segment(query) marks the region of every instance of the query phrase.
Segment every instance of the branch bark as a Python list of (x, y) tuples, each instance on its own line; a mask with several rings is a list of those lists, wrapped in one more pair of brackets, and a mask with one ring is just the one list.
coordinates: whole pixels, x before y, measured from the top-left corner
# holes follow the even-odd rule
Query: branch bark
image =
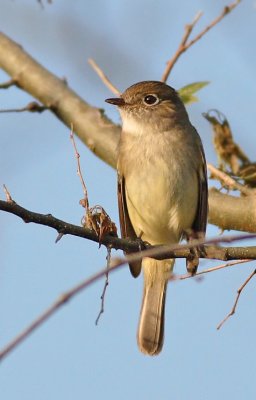
[(254, 233), (256, 232), (256, 195), (237, 197), (221, 193), (215, 188), (211, 188), (209, 192), (209, 223), (219, 226), (223, 230), (233, 230), (244, 231)]
[[(100, 239), (100, 243), (107, 247), (135, 253), (126, 258), (132, 259), (140, 259), (144, 256), (151, 256), (158, 259), (175, 258), (187, 258), (190, 253), (190, 248), (196, 245), (204, 243), (203, 241), (196, 241), (187, 245), (153, 246), (146, 244), (141, 251), (142, 244), (132, 240), (124, 239), (109, 235), (106, 235)], [(13, 214), (21, 218), (26, 223), (34, 223), (50, 227), (56, 230), (59, 234), (64, 235), (68, 234), (84, 238), (99, 243), (99, 237), (95, 232), (87, 228), (71, 224), (65, 221), (60, 220), (49, 214), (41, 214), (30, 211), (22, 207), (12, 200), (8, 201), (0, 200), (0, 210)], [(251, 237), (248, 234), (245, 238), (242, 234), (240, 237), (221, 237), (210, 239), (205, 241), (208, 245), (204, 246), (202, 250), (198, 249), (199, 258), (216, 259), (226, 261), (231, 260), (252, 259), (256, 259), (256, 246), (242, 247), (221, 247), (215, 245), (224, 242), (231, 242), (236, 240), (240, 240)]]
[(30, 94), (51, 110), (63, 123), (69, 127), (73, 124), (75, 132), (88, 147), (93, 152), (100, 158), (113, 167), (116, 165), (116, 147), (119, 139), (120, 131), (120, 127), (115, 125), (104, 115), (103, 111), (91, 106), (87, 103), (68, 87), (66, 83), (48, 71), (23, 50), (22, 47), (2, 33), (0, 33), (0, 67), (10, 75), (18, 87)]

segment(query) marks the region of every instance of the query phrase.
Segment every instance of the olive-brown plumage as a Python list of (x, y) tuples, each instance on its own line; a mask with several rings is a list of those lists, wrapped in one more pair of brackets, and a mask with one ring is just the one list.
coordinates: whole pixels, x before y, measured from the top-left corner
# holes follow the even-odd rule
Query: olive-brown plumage
[[(208, 200), (206, 166), (204, 153), (199, 135), (190, 122), (185, 108), (176, 91), (165, 83), (154, 81), (144, 81), (130, 87), (117, 99), (109, 99), (105, 101), (118, 106), (123, 124), (118, 153), (118, 198), (120, 221), (122, 237), (134, 238), (139, 237), (153, 245), (178, 243), (182, 237), (205, 235), (207, 218)], [(139, 275), (142, 266), (144, 277), (144, 285), (143, 298), (137, 335), (138, 345), (141, 351), (146, 354), (157, 355), (163, 347), (165, 303), (167, 283), (172, 273), (174, 260), (157, 260), (150, 258), (143, 258), (142, 263), (136, 262), (130, 264), (131, 273), (135, 277)], [(197, 263), (193, 260), (187, 264), (192, 273), (196, 271)]]

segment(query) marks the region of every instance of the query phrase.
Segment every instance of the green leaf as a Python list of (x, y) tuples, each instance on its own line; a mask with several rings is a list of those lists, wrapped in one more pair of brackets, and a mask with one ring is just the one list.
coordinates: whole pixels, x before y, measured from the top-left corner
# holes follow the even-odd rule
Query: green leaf
[(208, 81), (204, 81), (200, 82), (195, 82), (191, 84), (187, 85), (183, 87), (178, 90), (179, 95), (184, 103), (185, 104), (190, 104), (198, 101), (198, 97), (194, 95), (195, 93), (201, 89), (206, 86), (211, 82)]

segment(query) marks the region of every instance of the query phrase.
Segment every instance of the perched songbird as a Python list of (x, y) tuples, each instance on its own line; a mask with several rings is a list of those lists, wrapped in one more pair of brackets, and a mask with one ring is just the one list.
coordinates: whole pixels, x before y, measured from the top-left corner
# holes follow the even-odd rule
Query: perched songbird
[[(118, 106), (123, 123), (118, 153), (118, 197), (120, 221), (122, 237), (134, 239), (139, 238), (153, 245), (178, 243), (182, 238), (204, 237), (207, 220), (208, 198), (207, 180), (205, 156), (200, 138), (196, 130), (190, 122), (185, 108), (176, 91), (164, 83), (156, 81), (144, 81), (130, 87), (118, 98), (109, 98), (107, 102)], [(144, 291), (137, 336), (138, 345), (143, 354), (156, 355), (161, 351), (163, 344), (165, 303), (167, 283), (172, 273), (174, 263), (174, 259), (158, 260), (151, 258), (143, 258), (142, 262), (134, 262), (130, 264), (130, 269), (133, 276), (137, 277), (141, 270), (141, 263), (144, 274)], [(188, 270), (192, 273), (196, 272), (198, 261), (188, 263)]]

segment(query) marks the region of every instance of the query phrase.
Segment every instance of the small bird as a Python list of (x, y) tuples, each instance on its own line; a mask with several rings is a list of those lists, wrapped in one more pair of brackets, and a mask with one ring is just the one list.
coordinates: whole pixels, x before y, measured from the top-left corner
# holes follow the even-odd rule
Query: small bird
[[(105, 99), (109, 103), (118, 106), (122, 121), (122, 129), (118, 151), (117, 169), (118, 173), (118, 199), (121, 233), (123, 238), (140, 239), (153, 245), (165, 245), (178, 243), (182, 238), (190, 239), (204, 236), (206, 231), (208, 204), (208, 194), (206, 164), (203, 147), (199, 135), (190, 122), (185, 107), (178, 94), (173, 88), (162, 82), (154, 81), (144, 81), (133, 85), (123, 92), (120, 98)], [(139, 349), (144, 353), (150, 355), (157, 355), (163, 347), (165, 303), (167, 284), (172, 272), (174, 264), (174, 259), (159, 260), (144, 257), (142, 261), (130, 263), (131, 274), (135, 277), (139, 275), (142, 267), (144, 275), (144, 284), (143, 297), (137, 335)], [(187, 269), (193, 274), (197, 271), (198, 260), (196, 256), (187, 261)]]

